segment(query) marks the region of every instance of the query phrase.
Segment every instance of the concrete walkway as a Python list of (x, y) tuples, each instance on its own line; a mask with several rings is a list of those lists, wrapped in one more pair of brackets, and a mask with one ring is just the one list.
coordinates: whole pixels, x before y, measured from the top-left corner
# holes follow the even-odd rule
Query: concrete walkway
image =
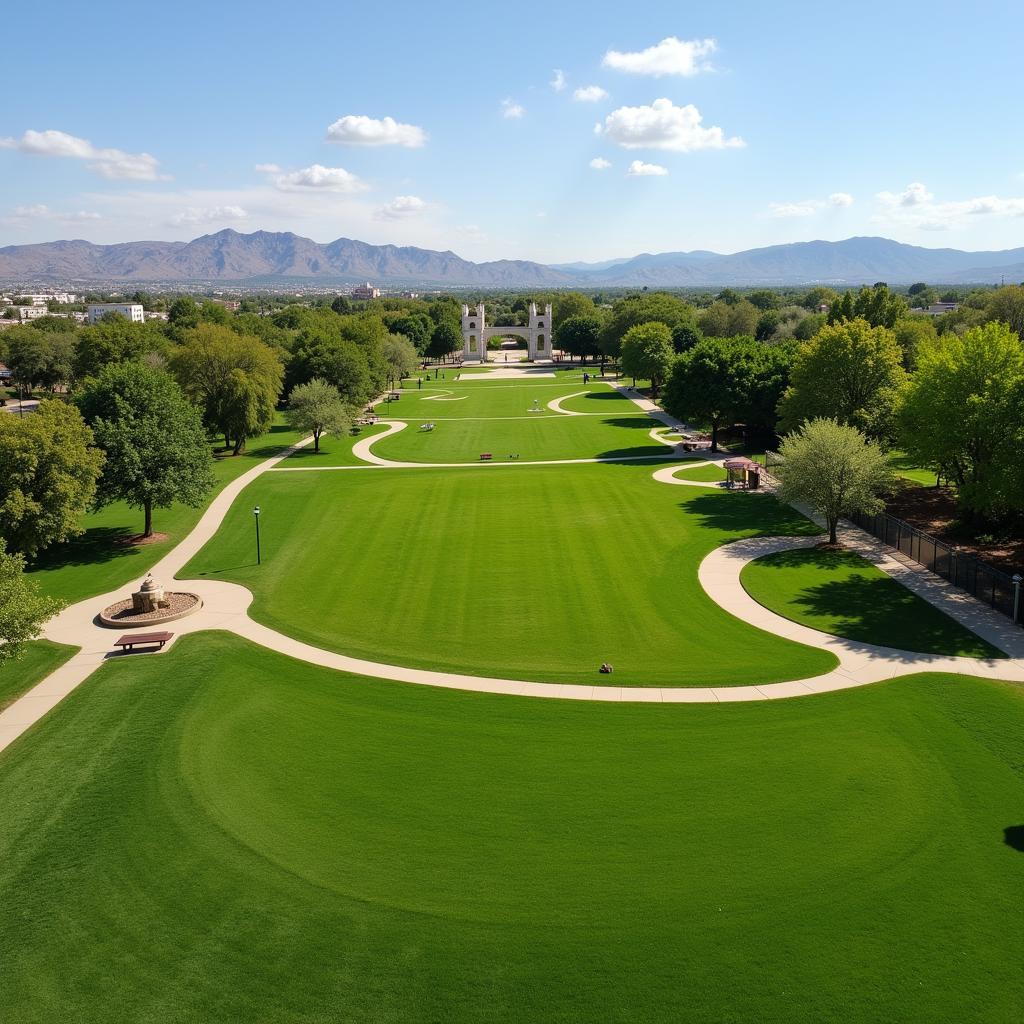
[[(854, 687), (920, 671), (942, 671), (1024, 682), (1024, 633), (996, 613), (931, 574), (911, 568), (891, 556), (879, 542), (853, 527), (842, 529), (843, 543), (1009, 655), (1005, 661), (925, 655), (845, 640), (788, 620), (761, 606), (747, 595), (739, 579), (743, 568), (750, 560), (775, 552), (815, 545), (820, 538), (773, 537), (741, 540), (720, 547), (706, 556), (697, 570), (701, 586), (721, 608), (755, 628), (835, 654), (839, 664), (833, 671), (813, 678), (753, 686), (721, 687), (626, 687), (545, 683), (428, 671), (361, 660), (311, 646), (255, 622), (247, 614), (253, 595), (244, 587), (217, 580), (176, 580), (176, 588), (200, 594), (205, 607), (171, 626), (176, 636), (207, 630), (227, 630), (274, 651), (314, 664), (371, 677), (422, 685), (530, 697), (620, 702), (699, 703), (779, 699)], [(135, 656), (114, 653), (111, 646), (118, 633), (96, 625), (96, 616), (106, 605), (130, 595), (137, 584), (129, 584), (114, 591), (70, 606), (48, 623), (43, 635), (55, 642), (75, 646), (80, 650), (66, 663), (0, 714), (0, 751), (41, 718), (107, 659)], [(254, 480), (267, 471), (303, 471), (279, 466), (290, 451), (263, 462), (227, 485), (216, 497), (191, 532), (151, 570), (157, 578), (169, 582), (216, 532), (237, 496)], [(405, 428), (406, 423), (388, 422), (388, 431), (357, 443), (352, 450), (377, 465), (395, 468), (433, 468), (428, 465), (381, 461), (369, 451), (373, 441)], [(685, 483), (670, 476), (684, 467), (669, 466), (654, 473), (662, 482)], [(670, 427), (680, 424), (657, 408), (644, 410)], [(509, 465), (545, 465), (623, 460), (583, 459)], [(631, 399), (643, 408), (652, 404), (641, 398)], [(697, 486), (714, 486), (698, 481), (684, 481)]]

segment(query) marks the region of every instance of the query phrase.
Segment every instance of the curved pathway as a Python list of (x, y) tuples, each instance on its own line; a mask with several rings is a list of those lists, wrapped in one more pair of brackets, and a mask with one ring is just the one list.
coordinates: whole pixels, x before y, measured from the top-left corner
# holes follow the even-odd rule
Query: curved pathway
[[(961, 622), (966, 618), (958, 609), (966, 608), (967, 625), (1012, 656), (1006, 660), (984, 660), (919, 654), (847, 640), (809, 628), (771, 612), (751, 599), (740, 583), (740, 572), (749, 561), (770, 553), (815, 545), (819, 538), (770, 537), (736, 541), (710, 552), (699, 565), (698, 578), (706, 593), (727, 612), (755, 627), (796, 642), (831, 651), (839, 661), (836, 670), (813, 678), (753, 686), (719, 687), (626, 687), (545, 683), (429, 671), (356, 659), (309, 645), (253, 621), (247, 614), (253, 594), (239, 585), (213, 580), (176, 580), (174, 585), (199, 594), (205, 602), (201, 611), (172, 625), (176, 636), (205, 630), (226, 629), (268, 649), (314, 664), (366, 676), (415, 684), (510, 695), (581, 700), (680, 703), (700, 703), (778, 699), (854, 687), (920, 671), (942, 671), (1024, 682), (1024, 635), (973, 600), (949, 591), (945, 609)], [(91, 674), (103, 661), (121, 656), (110, 649), (117, 632), (95, 625), (98, 612), (113, 601), (129, 596), (135, 583), (70, 606), (48, 623), (43, 634), (52, 641), (79, 647), (77, 654), (0, 714), (0, 750), (11, 743)], [(152, 568), (156, 578), (173, 579), (216, 531), (236, 498), (259, 475), (279, 468), (291, 449), (256, 466), (227, 485), (212, 502), (190, 534)], [(380, 460), (369, 451), (374, 440), (405, 428), (406, 423), (390, 421), (387, 431), (356, 443), (353, 452), (377, 465), (424, 469), (424, 465)], [(683, 467), (671, 466), (654, 473), (661, 482), (710, 486), (705, 482), (677, 480), (671, 475)], [(936, 585), (918, 574), (905, 583), (918, 592)], [(875, 559), (880, 568), (900, 578), (883, 557)], [(943, 608), (943, 602), (930, 592), (923, 595)], [(620, 460), (563, 460), (571, 463)]]
[[(547, 408), (556, 413), (567, 416), (584, 416), (589, 414), (570, 410), (565, 410), (561, 407), (561, 403), (570, 399), (589, 394), (589, 390), (582, 391), (562, 396), (552, 400), (547, 403)], [(603, 413), (591, 415), (605, 415)]]

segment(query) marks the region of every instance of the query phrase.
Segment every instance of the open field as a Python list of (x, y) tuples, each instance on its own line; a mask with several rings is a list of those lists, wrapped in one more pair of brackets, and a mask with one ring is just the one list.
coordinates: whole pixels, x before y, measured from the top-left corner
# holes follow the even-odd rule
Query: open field
[(51, 673), (72, 655), (74, 649), (42, 640), (25, 643), (22, 655), (19, 659), (0, 661), (0, 711)]
[(779, 614), (813, 628), (858, 641), (932, 654), (1001, 659), (1005, 655), (851, 551), (802, 549), (765, 556), (745, 566), (741, 578), (744, 587), (755, 600)]
[[(728, 540), (763, 534), (807, 535), (817, 528), (767, 496), (665, 486), (653, 480), (650, 462), (539, 467), (497, 467), (347, 470), (303, 473), (270, 471), (244, 491), (217, 534), (182, 571), (182, 578), (206, 575), (239, 583), (254, 591), (253, 618), (308, 643), (370, 660), (509, 678), (630, 685), (737, 685), (817, 675), (834, 668), (834, 656), (757, 631), (722, 611), (700, 588), (695, 572), (705, 554)], [(251, 506), (262, 506), (263, 565), (256, 567)], [(615, 666), (614, 677), (599, 676), (596, 670), (605, 659)]]
[(1020, 738), (1024, 731), (1024, 697), (1015, 687), (957, 677), (919, 676), (828, 696), (767, 704), (657, 707), (522, 700), (372, 682), (300, 664), (222, 634), (188, 636), (164, 656), (119, 659), (107, 665), (0, 759), (0, 953), (6, 1022), (143, 1020), (378, 1021), (833, 1021), (1016, 1022), (1024, 1011), (1024, 981), (1015, 952), (1024, 940)]

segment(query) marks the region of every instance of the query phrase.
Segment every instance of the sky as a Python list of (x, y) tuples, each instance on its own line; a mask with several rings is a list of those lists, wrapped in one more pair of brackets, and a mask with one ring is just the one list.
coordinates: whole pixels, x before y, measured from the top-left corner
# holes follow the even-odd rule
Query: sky
[(648, 252), (706, 249), (725, 252), (794, 241), (878, 235), (932, 248), (997, 249), (1024, 246), (1024, 138), (1017, 109), (1024, 88), (1024, 22), (1017, 3), (995, 3), (708, 3), (632, 1), (628, 6), (575, 2), (349, 4), (308, 0), (297, 8), (254, 0), (158, 5), (97, 0), (88, 9), (60, 0), (47, 6), (48, 28), (5, 50), (5, 97), (0, 109), (0, 245), (78, 238), (101, 243), (146, 239), (186, 240), (221, 229), (291, 231), (325, 242), (341, 237), (454, 251), (472, 260), (602, 261)]

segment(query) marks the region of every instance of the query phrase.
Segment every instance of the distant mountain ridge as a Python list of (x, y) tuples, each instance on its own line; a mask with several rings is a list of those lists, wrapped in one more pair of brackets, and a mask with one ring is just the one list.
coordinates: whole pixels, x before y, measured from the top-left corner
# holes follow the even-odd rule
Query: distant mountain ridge
[(290, 232), (257, 231), (247, 235), (227, 229), (186, 242), (145, 241), (100, 245), (79, 239), (0, 248), (0, 280), (15, 282), (229, 282), (254, 285), (310, 282), (343, 284), (366, 279), (378, 285), (497, 288), (636, 287), (699, 287), (826, 284), (856, 285), (883, 280), (897, 285), (920, 281), (939, 284), (982, 283), (1024, 279), (1024, 249), (972, 252), (953, 249), (929, 249), (875, 237), (856, 237), (836, 242), (816, 241), (782, 244), (725, 255), (704, 250), (660, 253), (592, 263), (580, 262), (548, 266), (531, 261), (507, 260), (473, 263), (452, 252), (367, 243), (342, 237), (325, 245)]

